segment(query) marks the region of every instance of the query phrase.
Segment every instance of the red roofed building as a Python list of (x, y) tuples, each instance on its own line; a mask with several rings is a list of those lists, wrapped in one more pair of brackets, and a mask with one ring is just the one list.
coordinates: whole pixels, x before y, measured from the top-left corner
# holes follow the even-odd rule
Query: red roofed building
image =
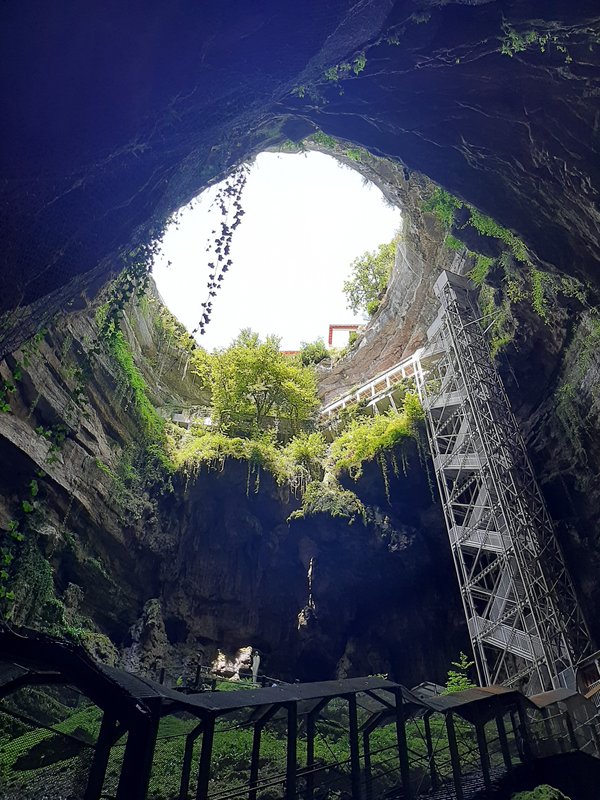
[(358, 331), (361, 326), (358, 324), (353, 324), (339, 325), (329, 324), (328, 345), (330, 347), (343, 347), (347, 345), (350, 333)]

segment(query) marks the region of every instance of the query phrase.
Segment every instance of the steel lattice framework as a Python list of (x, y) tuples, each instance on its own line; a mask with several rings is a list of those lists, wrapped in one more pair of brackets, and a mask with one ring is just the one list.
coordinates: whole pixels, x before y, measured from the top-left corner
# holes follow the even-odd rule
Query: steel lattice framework
[(490, 356), (489, 345), (482, 327), (473, 285), (465, 278), (444, 271), (434, 287), (442, 307), (429, 332), (429, 342), (421, 354), (416, 380), (425, 411), (432, 456), (481, 684), (503, 684), (521, 688), (530, 694), (561, 686), (575, 686), (575, 664), (592, 651), (590, 637), (507, 396)]

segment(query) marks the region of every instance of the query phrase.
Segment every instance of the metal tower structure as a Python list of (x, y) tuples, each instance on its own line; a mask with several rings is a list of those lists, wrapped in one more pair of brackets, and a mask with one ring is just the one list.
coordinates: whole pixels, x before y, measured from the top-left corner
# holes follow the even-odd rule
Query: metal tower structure
[(463, 277), (443, 271), (434, 288), (441, 305), (438, 316), (428, 333), (428, 344), (421, 353), (416, 382), (426, 415), (428, 435), (480, 683), (514, 686), (531, 694), (554, 688), (575, 686), (575, 664), (591, 652), (591, 640), (518, 428), (500, 378), (492, 362), (472, 282)]

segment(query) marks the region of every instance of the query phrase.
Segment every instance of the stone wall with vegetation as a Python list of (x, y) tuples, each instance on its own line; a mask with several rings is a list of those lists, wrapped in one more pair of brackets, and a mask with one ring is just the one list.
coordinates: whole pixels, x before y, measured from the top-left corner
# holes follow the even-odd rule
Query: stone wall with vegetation
[[(419, 405), (408, 386), (404, 412), (372, 419), (359, 408), (347, 412), (334, 437), (307, 421), (297, 432), (262, 428), (256, 419), (225, 414), (226, 401), (214, 391), (218, 370), (207, 378), (210, 359), (163, 308), (153, 291), (124, 304), (118, 325), (110, 309), (115, 300), (114, 286), (96, 306), (60, 317), (53, 326), (1, 363), (3, 411), (0, 415), (0, 458), (9, 466), (0, 496), (3, 614), (14, 624), (36, 627), (80, 641), (97, 657), (154, 674), (164, 665), (173, 679), (192, 670), (199, 657), (212, 660), (219, 648), (231, 654), (248, 643), (261, 648), (265, 670), (283, 677), (318, 678), (389, 671), (411, 684), (425, 675), (442, 680), (450, 661), (465, 644), (465, 629), (450, 561), (438, 556), (445, 543), (443, 523), (423, 462)], [(170, 423), (171, 416), (182, 411), (197, 418), (189, 429)], [(267, 348), (286, 370), (313, 370), (293, 364)], [(218, 429), (203, 426), (205, 415), (222, 416)], [(314, 578), (310, 594), (306, 575), (312, 558)], [(307, 399), (305, 413), (312, 417), (318, 403)], [(234, 355), (223, 355), (220, 370)], [(437, 588), (423, 593), (425, 583)]]

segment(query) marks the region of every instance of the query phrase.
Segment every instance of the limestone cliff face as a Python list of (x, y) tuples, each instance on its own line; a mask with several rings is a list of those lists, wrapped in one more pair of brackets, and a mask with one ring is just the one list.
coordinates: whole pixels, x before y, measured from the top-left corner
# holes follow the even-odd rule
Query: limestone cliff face
[(325, 404), (409, 356), (425, 342), (427, 329), (436, 315), (438, 306), (433, 291), (433, 285), (444, 268), (461, 274), (472, 267), (472, 260), (465, 256), (466, 248), (461, 254), (451, 250), (444, 244), (447, 233), (433, 214), (422, 210), (435, 187), (423, 174), (411, 173), (389, 160), (375, 158), (364, 155), (359, 164), (341, 156), (339, 160), (347, 163), (380, 188), (387, 200), (400, 208), (402, 222), (395, 263), (388, 287), (377, 312), (371, 319), (349, 354), (332, 365), (328, 363), (320, 367), (319, 392)]
[[(201, 473), (179, 498), (169, 520), (179, 530), (161, 570), (162, 603), (167, 631), (175, 645), (200, 647), (208, 658), (217, 646), (231, 654), (244, 644), (251, 644), (263, 652), (263, 666), (269, 673), (289, 678), (316, 679), (346, 672), (351, 675), (390, 671), (411, 683), (424, 674), (444, 675), (446, 654), (465, 638), (450, 561), (438, 556), (445, 543), (443, 524), (414, 451), (410, 457), (411, 472), (394, 479), (390, 488), (391, 504), (387, 503), (378, 466), (369, 471), (354, 489), (370, 506), (368, 525), (320, 514), (305, 520), (285, 521), (297, 503), (278, 489), (268, 474), (261, 476), (259, 490), (246, 495), (247, 465), (229, 461), (222, 472)], [(313, 597), (315, 606), (305, 625), (300, 625), (298, 616), (309, 600), (307, 574), (311, 558), (313, 562)], [(441, 604), (439, 593), (445, 593), (447, 601)]]
[(595, 640), (600, 642), (600, 618), (598, 614), (600, 599), (600, 515), (600, 417), (598, 403), (600, 392), (600, 333), (597, 313), (591, 307), (583, 310), (572, 302), (557, 310), (549, 324), (545, 324), (529, 310), (523, 309), (515, 343), (500, 361), (500, 369), (512, 403), (526, 437), (529, 453), (575, 584)]
[[(11, 587), (17, 596), (9, 614), (14, 622), (79, 636), (97, 656), (119, 661), (129, 668), (155, 675), (164, 666), (170, 679), (193, 674), (198, 659), (212, 660), (220, 649), (230, 656), (247, 644), (261, 649), (263, 669), (274, 676), (311, 679), (389, 671), (409, 684), (427, 677), (442, 681), (449, 662), (466, 643), (465, 629), (440, 512), (415, 449), (408, 457), (408, 473), (395, 476), (390, 466), (390, 502), (379, 466), (372, 465), (354, 488), (367, 507), (367, 525), (321, 514), (288, 522), (300, 499), (275, 484), (269, 473), (249, 476), (247, 463), (227, 460), (222, 469), (200, 471), (195, 477), (173, 476), (169, 485), (144, 472), (140, 449), (141, 434), (131, 391), (112, 358), (103, 349), (87, 356), (96, 335), (93, 309), (64, 316), (26, 358), (20, 350), (0, 365), (4, 379), (14, 379), (16, 391), (9, 396), (11, 412), (0, 415), (0, 460), (3, 466), (0, 499), (0, 528), (7, 533), (15, 521), (26, 538), (15, 547)], [(205, 401), (202, 388), (177, 360), (181, 354), (159, 335), (156, 325), (158, 301), (152, 297), (127, 314), (125, 330), (155, 405), (166, 413)], [(313, 607), (301, 626), (298, 615), (308, 604), (307, 571), (313, 559)]]
[[(0, 460), (3, 480), (0, 496), (0, 527), (6, 531), (12, 522), (21, 521), (34, 533), (24, 541), (24, 572), (15, 589), (17, 596), (13, 617), (16, 622), (29, 623), (42, 613), (39, 605), (52, 598), (39, 583), (40, 564), (34, 555), (38, 549), (52, 563), (61, 592), (71, 582), (86, 589), (81, 610), (94, 618), (104, 632), (121, 637), (139, 614), (139, 597), (153, 585), (153, 576), (136, 554), (143, 550), (158, 558), (162, 533), (156, 514), (156, 503), (138, 482), (132, 463), (138, 457), (140, 433), (133, 407), (132, 391), (115, 363), (101, 347), (93, 356), (89, 352), (98, 337), (93, 308), (61, 317), (38, 346), (16, 352), (0, 365), (1, 376), (16, 387), (8, 396), (12, 412), (0, 414)], [(201, 403), (203, 394), (190, 375), (165, 389), (162, 366), (175, 358), (168, 342), (153, 339), (148, 328), (149, 316), (134, 310), (129, 326), (130, 340), (142, 372), (154, 377), (150, 384), (155, 405), (169, 409), (187, 405), (193, 397)], [(23, 502), (33, 505), (34, 509), (23, 517)], [(34, 496), (30, 487), (33, 480), (36, 487)]]

